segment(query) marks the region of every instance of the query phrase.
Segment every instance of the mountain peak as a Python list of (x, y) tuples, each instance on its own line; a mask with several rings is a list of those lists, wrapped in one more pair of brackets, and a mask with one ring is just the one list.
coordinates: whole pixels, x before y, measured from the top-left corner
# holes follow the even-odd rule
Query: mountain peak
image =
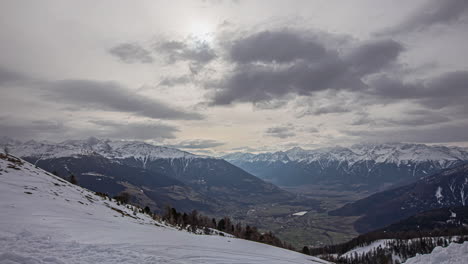
[(11, 145), (11, 152), (19, 156), (24, 157), (50, 158), (69, 157), (79, 155), (93, 155), (97, 154), (102, 156), (120, 159), (131, 158), (148, 160), (152, 160), (162, 158), (166, 159), (177, 158), (210, 158), (206, 156), (197, 155), (174, 148), (153, 145), (145, 142), (135, 141), (112, 141), (108, 139), (103, 140), (91, 136), (90, 138), (82, 140), (68, 140), (58, 143), (49, 142), (43, 141), (39, 142), (32, 140), (22, 144)]

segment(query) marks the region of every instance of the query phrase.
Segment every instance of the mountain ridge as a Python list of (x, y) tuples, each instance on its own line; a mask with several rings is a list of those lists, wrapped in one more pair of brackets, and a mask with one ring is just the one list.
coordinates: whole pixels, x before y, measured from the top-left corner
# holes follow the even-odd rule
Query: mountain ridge
[(257, 154), (245, 153), (235, 153), (222, 156), (226, 160), (259, 177), (279, 185), (290, 186), (298, 186), (306, 184), (329, 184), (342, 185), (342, 189), (354, 189), (377, 190), (391, 186), (408, 183), (461, 163), (468, 160), (468, 150), (460, 147), (432, 146), (421, 144), (395, 143), (385, 144), (358, 144), (348, 148), (340, 147), (323, 148), (312, 150), (306, 150), (297, 147), (284, 151)]
[(413, 183), (374, 194), (370, 196), (348, 204), (336, 210), (329, 212), (330, 215), (341, 216), (362, 216), (355, 223), (355, 229), (361, 233), (371, 231), (385, 226), (424, 211), (448, 207), (464, 206), (468, 206), (468, 162), (453, 168), (447, 169), (435, 174), (421, 179)]

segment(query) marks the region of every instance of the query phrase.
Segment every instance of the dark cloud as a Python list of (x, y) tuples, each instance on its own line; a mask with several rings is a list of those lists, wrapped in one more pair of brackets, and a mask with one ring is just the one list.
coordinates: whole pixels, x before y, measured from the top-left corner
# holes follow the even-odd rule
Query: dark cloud
[(268, 128), (265, 132), (266, 135), (283, 139), (285, 138), (292, 137), (296, 135), (292, 126), (280, 126), (276, 127), (272, 127)]
[(235, 65), (234, 70), (229, 72), (218, 81), (207, 83), (207, 87), (214, 90), (211, 100), (211, 105), (227, 105), (237, 102), (252, 102), (256, 104), (263, 101), (279, 100), (288, 95), (300, 95), (309, 96), (316, 92), (330, 90), (337, 91), (341, 90), (354, 91), (366, 89), (362, 79), (367, 75), (380, 71), (395, 61), (404, 48), (400, 44), (392, 40), (383, 40), (360, 43), (345, 54), (341, 54), (336, 48), (332, 50), (326, 47), (325, 41), (320, 40), (320, 33), (315, 36), (308, 32), (280, 30), (259, 32), (234, 41), (232, 46), (228, 46), (230, 55), (229, 59)]
[(69, 128), (65, 126), (62, 122), (45, 120), (21, 120), (9, 118), (4, 118), (0, 123), (0, 135), (17, 139), (26, 140), (37, 138), (53, 137), (54, 135), (63, 134), (67, 132)]
[(414, 118), (409, 118), (389, 119), (385, 119), (383, 120), (384, 122), (392, 125), (407, 126), (423, 126), (435, 124), (442, 123), (450, 122), (452, 120), (449, 117), (437, 114), (432, 114), (434, 115), (427, 115), (421, 116)]
[(28, 80), (29, 78), (26, 76), (22, 74), (15, 71), (10, 70), (4, 67), (0, 66), (0, 85), (11, 84), (12, 84)]
[(468, 97), (468, 71), (458, 71), (454, 72), (449, 72), (425, 81), (404, 82), (398, 79), (390, 78), (387, 76), (380, 76), (369, 81), (370, 91), (369, 89), (370, 94), (377, 96), (384, 100), (393, 100), (410, 99), (415, 100), (426, 107), (439, 109), (446, 107), (452, 107), (466, 104)]
[(347, 107), (336, 105), (330, 105), (332, 106), (327, 106), (316, 108), (318, 109), (313, 110), (311, 114), (318, 115), (336, 113), (344, 113), (352, 111)]
[(370, 41), (363, 43), (345, 56), (345, 61), (349, 62), (353, 70), (359, 75), (365, 75), (371, 73), (378, 72), (390, 64), (395, 62), (400, 53), (404, 50), (402, 44), (390, 39), (386, 39), (382, 40), (378, 40)]
[(212, 148), (220, 146), (225, 145), (225, 143), (214, 140), (206, 139), (195, 139), (191, 140), (185, 140), (180, 142), (176, 144), (169, 145), (170, 147), (186, 149), (203, 149)]
[(217, 57), (217, 56), (214, 50), (210, 45), (205, 42), (189, 39), (185, 41), (160, 41), (154, 45), (156, 52), (160, 53), (166, 56), (168, 63), (174, 63), (180, 61), (187, 61), (195, 66), (207, 64), (208, 63)]
[(258, 61), (265, 62), (276, 62), (280, 63), (289, 62), (299, 59), (312, 60), (321, 60), (327, 56), (331, 56), (322, 44), (318, 43), (317, 40), (304, 38), (300, 33), (289, 31), (264, 31), (236, 40), (230, 49), (230, 59), (235, 62), (245, 63)]
[(158, 123), (133, 123), (119, 122), (103, 120), (93, 120), (88, 122), (96, 125), (100, 127), (100, 128), (96, 130), (88, 131), (88, 135), (92, 134), (101, 137), (117, 139), (147, 140), (150, 140), (175, 138), (174, 132), (180, 131), (175, 127)]
[(238, 68), (231, 74), (224, 79), (217, 83), (211, 84), (214, 89), (218, 88), (211, 101), (211, 105), (226, 105), (236, 102), (251, 102), (255, 103), (263, 101), (269, 101), (282, 98), (287, 95), (291, 94), (302, 95), (311, 95), (311, 93), (328, 89), (338, 89), (346, 87), (351, 89), (355, 89), (364, 85), (361, 81), (346, 74), (346, 69), (343, 63), (337, 60), (331, 60), (314, 63), (300, 60), (291, 65), (284, 66), (264, 65), (244, 65)]
[(401, 34), (424, 30), (434, 25), (447, 24), (456, 22), (468, 16), (468, 1), (464, 0), (430, 0), (406, 19), (394, 27), (390, 28), (378, 33), (378, 35), (391, 34)]
[(462, 124), (451, 124), (440, 126), (409, 128), (383, 129), (376, 130), (372, 129), (345, 131), (341, 131), (347, 135), (362, 139), (368, 142), (371, 141), (404, 142), (431, 143), (436, 143), (459, 142), (468, 141), (468, 123)]
[(116, 57), (120, 60), (125, 63), (152, 63), (154, 60), (150, 52), (142, 47), (138, 44), (134, 43), (124, 43), (114, 47), (109, 50), (109, 53)]
[(46, 88), (48, 92), (45, 96), (47, 99), (74, 105), (78, 107), (85, 108), (123, 112), (131, 113), (139, 116), (157, 119), (190, 120), (202, 119), (202, 116), (196, 113), (189, 113), (171, 107), (159, 101), (138, 94), (133, 91), (129, 90), (114, 82), (105, 82), (86, 80), (62, 80), (48, 83)]
[(432, 111), (424, 109), (419, 109), (417, 110), (405, 111), (399, 115), (399, 118), (371, 118), (369, 113), (363, 112), (358, 113), (356, 117), (350, 124), (354, 126), (366, 125), (376, 127), (394, 127), (398, 126), (403, 127), (410, 127), (425, 126), (437, 124), (446, 123), (452, 121), (452, 118), (436, 111)]

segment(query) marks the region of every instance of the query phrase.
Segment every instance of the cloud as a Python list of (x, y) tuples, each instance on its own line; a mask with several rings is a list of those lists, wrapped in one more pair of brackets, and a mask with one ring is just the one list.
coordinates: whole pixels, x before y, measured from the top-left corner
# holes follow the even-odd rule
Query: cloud
[(122, 62), (131, 64), (134, 63), (141, 63), (148, 64), (153, 62), (154, 60), (150, 52), (142, 47), (138, 44), (134, 43), (124, 43), (116, 46), (110, 49), (109, 48), (109, 53), (114, 56), (118, 58)]
[(292, 137), (296, 135), (294, 131), (294, 128), (290, 126), (280, 126), (276, 127), (272, 127), (268, 128), (265, 132), (266, 135), (283, 139), (290, 137)]
[(367, 42), (360, 42), (344, 54), (332, 45), (326, 45), (328, 40), (321, 40), (323, 34), (314, 34), (304, 31), (299, 31), (277, 30), (279, 31), (262, 31), (234, 40), (232, 46), (227, 46), (228, 50), (230, 63), (234, 65), (233, 70), (228, 72), (217, 81), (206, 83), (206, 87), (213, 90), (210, 105), (227, 105), (237, 102), (250, 102), (256, 104), (267, 101), (280, 100), (289, 95), (310, 96), (317, 92), (330, 90), (335, 91), (345, 90), (350, 91), (358, 91), (366, 88), (363, 78), (370, 74), (381, 71), (396, 61), (403, 49), (402, 45), (393, 40), (386, 39)]
[(464, 123), (460, 124), (451, 124), (440, 126), (409, 128), (402, 128), (370, 130), (369, 129), (363, 130), (341, 131), (347, 135), (362, 139), (368, 141), (404, 142), (429, 143), (438, 143), (459, 142), (468, 141), (468, 123)]
[(171, 40), (163, 40), (158, 42), (154, 44), (155, 51), (161, 54), (166, 56), (167, 62), (171, 64), (181, 61), (189, 62), (191, 67), (193, 71), (197, 71), (201, 67), (215, 59), (217, 56), (213, 48), (207, 43), (203, 41), (198, 40), (190, 38), (183, 41)]
[(146, 140), (167, 139), (175, 138), (174, 132), (180, 131), (175, 127), (158, 123), (152, 123), (148, 122), (142, 123), (136, 122), (138, 123), (119, 122), (104, 120), (91, 120), (89, 122), (100, 127), (99, 129), (95, 130), (90, 130), (87, 135), (96, 135), (100, 137), (120, 139)]
[(63, 103), (71, 104), (83, 108), (87, 108), (99, 110), (106, 110), (130, 113), (139, 116), (157, 119), (186, 120), (193, 120), (202, 119), (202, 115), (195, 113), (191, 113), (176, 109), (161, 102), (138, 94), (134, 91), (129, 90), (114, 82), (106, 82), (87, 80), (63, 80), (51, 82), (46, 84), (47, 93), (44, 97), (47, 99)]
[(185, 140), (175, 144), (168, 145), (168, 146), (176, 148), (189, 149), (205, 149), (212, 148), (220, 146), (225, 145), (225, 143), (214, 140), (208, 139), (194, 139), (190, 140)]
[(385, 119), (383, 120), (384, 122), (392, 125), (409, 126), (423, 126), (441, 123), (450, 122), (451, 118), (441, 115), (425, 115), (427, 116), (421, 116), (416, 118), (412, 118), (390, 119)]
[(361, 112), (357, 113), (357, 115), (352, 121), (349, 125), (355, 126), (359, 126), (364, 125), (371, 126), (375, 128), (386, 128), (399, 126), (400, 127), (411, 127), (426, 126), (431, 125), (451, 122), (452, 118), (446, 114), (444, 114), (439, 111), (432, 111), (424, 109), (418, 109), (414, 110), (404, 111), (398, 115), (400, 118), (384, 118), (380, 117), (372, 118), (368, 112)]
[(312, 111), (312, 114), (317, 115), (327, 114), (336, 113), (343, 113), (350, 112), (350, 109), (346, 107), (337, 105), (332, 105), (328, 106), (320, 107)]
[(424, 30), (434, 25), (450, 24), (459, 21), (463, 18), (468, 16), (468, 2), (465, 0), (430, 0), (424, 5), (396, 26), (389, 28), (378, 33), (378, 35), (397, 34), (404, 34)]
[(159, 84), (159, 85), (172, 87), (173, 86), (181, 85), (185, 84), (190, 83), (192, 79), (187, 75), (182, 75), (184, 76), (171, 77), (167, 77), (163, 78)]
[(26, 76), (22, 74), (15, 71), (10, 70), (0, 65), (0, 85), (11, 84), (12, 84), (28, 80), (30, 79)]
[(317, 40), (304, 38), (299, 32), (285, 31), (264, 31), (236, 40), (230, 49), (230, 59), (235, 62), (244, 63), (259, 61), (264, 62), (276, 62), (280, 63), (289, 62), (299, 59), (312, 60), (320, 60), (326, 56), (329, 56), (327, 51), (324, 46), (320, 44)]
[(452, 107), (466, 104), (468, 97), (468, 71), (456, 71), (454, 72), (448, 72), (427, 80), (423, 81), (404, 82), (398, 79), (388, 77), (384, 75), (371, 78), (368, 83), (370, 88), (369, 93), (382, 99), (387, 100), (395, 100), (408, 99), (415, 100), (422, 105), (426, 107), (439, 109), (446, 107)]
[(17, 139), (26, 140), (33, 139), (31, 138), (51, 137), (58, 134), (62, 134), (66, 132), (69, 128), (62, 123), (62, 122), (46, 120), (19, 120), (5, 117), (1, 120), (0, 125), (0, 131), (1, 135)]
[(375, 120), (371, 118), (369, 113), (361, 111), (362, 112), (358, 112), (356, 117), (351, 121), (350, 125), (354, 126), (369, 125), (374, 125), (376, 124)]
[(357, 48), (353, 49), (350, 53), (346, 55), (344, 60), (350, 63), (351, 67), (356, 74), (361, 75), (366, 75), (372, 73), (378, 72), (390, 64), (396, 61), (400, 53), (404, 51), (403, 45), (391, 39), (384, 39), (382, 40), (374, 40), (365, 42), (360, 44)]

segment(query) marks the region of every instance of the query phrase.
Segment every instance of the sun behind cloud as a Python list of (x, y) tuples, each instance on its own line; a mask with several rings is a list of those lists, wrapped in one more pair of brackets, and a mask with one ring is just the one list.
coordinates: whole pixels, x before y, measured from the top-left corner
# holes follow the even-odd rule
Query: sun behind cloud
[(188, 27), (189, 34), (196, 39), (200, 41), (208, 43), (208, 44), (213, 42), (214, 38), (214, 34), (216, 27), (215, 25), (207, 21), (201, 20), (193, 20)]

